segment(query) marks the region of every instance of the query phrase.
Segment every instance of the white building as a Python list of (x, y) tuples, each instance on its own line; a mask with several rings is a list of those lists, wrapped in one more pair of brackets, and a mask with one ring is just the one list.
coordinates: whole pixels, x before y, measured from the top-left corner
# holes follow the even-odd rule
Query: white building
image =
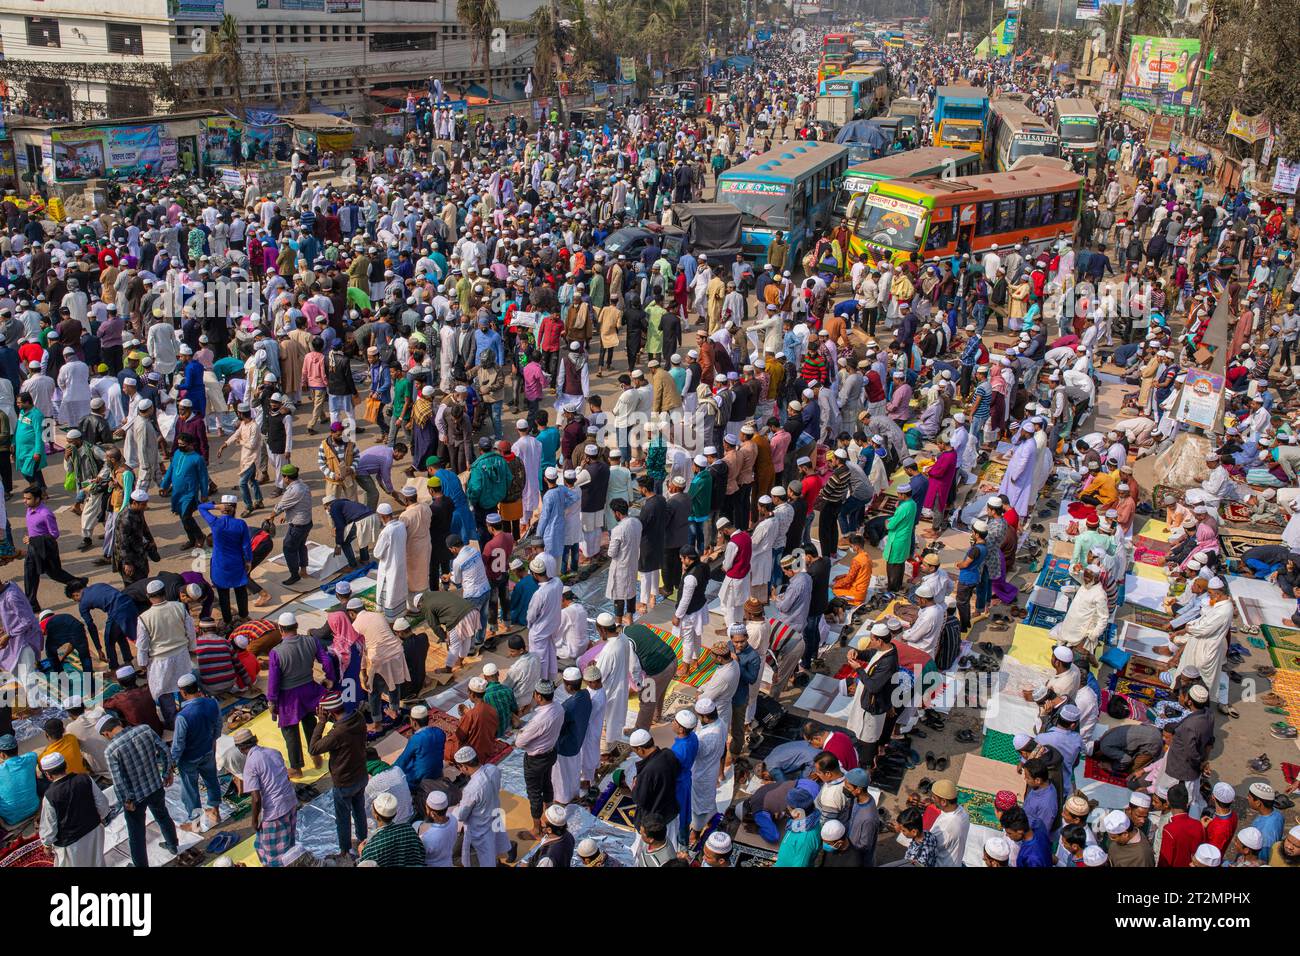
[[(377, 105), (371, 95), (401, 97), (406, 89), (423, 88), (430, 76), (438, 77), (449, 91), (486, 83), (480, 48), (456, 17), (456, 0), (111, 0), (0, 0), (0, 23), (9, 111), (82, 119), (144, 115), (172, 107), (162, 77), (198, 55), (194, 48), (210, 41), (224, 13), (236, 17), (241, 36), (242, 101), (249, 107), (344, 108), (356, 111)], [(498, 0), (503, 27), (489, 54), (494, 94), (519, 95), (532, 63), (533, 41), (506, 28), (525, 20), (542, 0)], [(234, 102), (233, 88), (219, 73), (208, 79), (197, 71), (173, 102), (189, 107)]]

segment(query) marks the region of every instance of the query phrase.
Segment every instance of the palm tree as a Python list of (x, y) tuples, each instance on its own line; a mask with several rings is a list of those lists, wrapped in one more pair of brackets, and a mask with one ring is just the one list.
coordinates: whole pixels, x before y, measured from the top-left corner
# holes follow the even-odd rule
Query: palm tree
[(1155, 36), (1163, 36), (1173, 33), (1174, 9), (1173, 0), (1130, 0), (1128, 19), (1132, 26), (1132, 33), (1140, 35)]
[(500, 15), (497, 0), (457, 0), (456, 5), (457, 18), (467, 29), (473, 41), (477, 42), (479, 46), (473, 58), (476, 63), (481, 55), (485, 79), (485, 85), (490, 98), (493, 94), (493, 79), (490, 61), (491, 47), (494, 34), (500, 23)]
[(236, 18), (230, 14), (224, 14), (206, 52), (191, 60), (191, 69), (200, 71), (210, 89), (218, 77), (222, 85), (231, 88), (237, 113), (240, 119), (244, 118), (243, 104), (244, 60), (240, 51), (240, 30)]

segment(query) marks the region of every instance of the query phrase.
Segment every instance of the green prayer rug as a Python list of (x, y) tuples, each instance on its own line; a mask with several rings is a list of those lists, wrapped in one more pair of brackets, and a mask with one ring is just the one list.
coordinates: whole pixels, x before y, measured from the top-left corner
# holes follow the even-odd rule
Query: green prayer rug
[(1014, 746), (1014, 735), (992, 730), (988, 730), (984, 736), (980, 756), (997, 761), (1010, 764), (1019, 764), (1019, 755)]
[(958, 801), (967, 811), (971, 823), (999, 830), (1003, 829), (997, 818), (994, 806), (994, 794), (958, 787)]

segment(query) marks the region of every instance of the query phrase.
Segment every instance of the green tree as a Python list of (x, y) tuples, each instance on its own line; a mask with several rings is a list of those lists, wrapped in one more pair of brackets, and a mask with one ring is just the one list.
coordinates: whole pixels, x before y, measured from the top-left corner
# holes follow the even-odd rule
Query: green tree
[(475, 63), (481, 58), (487, 92), (492, 97), (494, 88), (490, 59), (491, 50), (494, 34), (500, 25), (500, 13), (496, 0), (456, 0), (456, 17), (467, 29), (472, 39), (477, 45), (474, 57)]

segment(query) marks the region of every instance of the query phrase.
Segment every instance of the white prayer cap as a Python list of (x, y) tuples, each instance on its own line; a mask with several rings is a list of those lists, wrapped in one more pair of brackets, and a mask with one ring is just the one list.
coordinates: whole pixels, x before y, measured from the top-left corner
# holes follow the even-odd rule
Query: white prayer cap
[(923, 598), (932, 599), (935, 595), (935, 589), (933, 583), (927, 580), (925, 581), (917, 588), (916, 595)]
[(1131, 793), (1128, 802), (1130, 806), (1141, 808), (1150, 808), (1152, 804), (1151, 798), (1149, 794), (1139, 791)]
[(146, 593), (149, 595), (161, 594), (165, 589), (165, 583), (159, 579), (152, 579), (146, 586)]
[(349, 599), (345, 607), (348, 610), (354, 610), (359, 611), (364, 610), (364, 602), (359, 598), (353, 598)]
[(1094, 845), (1085, 846), (1083, 853), (1083, 861), (1086, 867), (1097, 867), (1102, 866), (1107, 862), (1108, 858), (1107, 853), (1101, 847)]
[(347, 581), (340, 581), (335, 586), (334, 591), (337, 596), (350, 595), (352, 591), (351, 583)]
[(147, 399), (142, 399), (137, 406), (140, 411), (146, 411), (153, 408), (153, 404), (151, 400)]
[(414, 498), (418, 497), (418, 489), (413, 485), (405, 485), (401, 490), (402, 496), (406, 498)]
[(984, 851), (991, 859), (1004, 862), (1009, 860), (1011, 847), (1008, 839), (1002, 836), (995, 836), (989, 838), (984, 845)]
[(296, 627), (297, 623), (296, 614), (287, 611), (279, 615), (277, 624), (281, 627)]
[(192, 673), (186, 673), (177, 678), (177, 686), (182, 689), (196, 686), (199, 683), (197, 677)]
[(393, 508), (391, 504), (387, 502), (383, 502), (378, 505), (376, 512), (377, 514), (385, 516), (391, 516), (393, 513)]
[(807, 456), (801, 456), (797, 459), (796, 464), (800, 466), (804, 465), (811, 464), (811, 459)]
[(1131, 826), (1131, 822), (1128, 816), (1121, 810), (1111, 810), (1103, 819), (1103, 826), (1107, 833), (1111, 835), (1117, 835), (1126, 832)]
[(698, 467), (708, 467), (708, 460), (702, 454), (698, 454), (693, 458), (694, 464)]
[(1190, 699), (1197, 703), (1203, 704), (1208, 701), (1209, 693), (1208, 689), (1203, 684), (1193, 684), (1188, 690), (1188, 695)]
[(135, 667), (131, 664), (128, 663), (121, 666), (115, 671), (115, 677), (120, 680), (129, 678), (135, 675), (136, 671)]
[(1055, 659), (1064, 663), (1071, 663), (1075, 660), (1073, 652), (1069, 647), (1061, 646), (1057, 646), (1053, 651), (1053, 655)]
[(1221, 803), (1230, 804), (1235, 801), (1236, 793), (1234, 788), (1229, 784), (1223, 781), (1218, 781), (1213, 788), (1213, 798)]
[(580, 669), (575, 666), (568, 666), (563, 672), (562, 676), (564, 681), (569, 682), (577, 682), (582, 680), (582, 674)]
[(716, 713), (717, 708), (715, 701), (710, 697), (704, 696), (697, 699), (694, 705), (694, 709), (697, 714), (706, 715)]
[(871, 628), (871, 634), (878, 637), (887, 636), (890, 632), (888, 625), (882, 621), (876, 621)]
[(496, 676), (499, 672), (498, 666), (494, 662), (489, 662), (483, 666), (482, 673), (484, 677)]
[(1081, 714), (1078, 707), (1073, 704), (1068, 703), (1061, 707), (1059, 714), (1061, 718), (1067, 722), (1074, 722), (1080, 720)]
[(1271, 801), (1275, 799), (1276, 793), (1275, 789), (1269, 783), (1261, 782), (1252, 783), (1249, 787), (1250, 794), (1263, 801)]
[(428, 706), (421, 704), (419, 704), (412, 707), (410, 711), (410, 716), (415, 719), (425, 719), (428, 715)]
[(987, 502), (988, 507), (998, 508), (1003, 506), (1003, 501), (1000, 497), (995, 495), (989, 498)]
[(40, 766), (43, 770), (52, 771), (62, 770), (66, 765), (66, 761), (63, 755), (58, 752), (52, 752), (41, 757), (39, 761)]
[(238, 498), (234, 495), (223, 495), (220, 502), (224, 505), (237, 504)]
[(468, 685), (469, 690), (474, 693), (484, 693), (487, 688), (487, 682), (482, 676), (475, 676), (469, 680)]
[(211, 865), (212, 867), (219, 868), (233, 867), (234, 863), (231, 857), (223, 854), (215, 859)]
[(1211, 590), (1224, 590), (1226, 586), (1223, 578), (1216, 575), (1209, 580), (1208, 585)]
[(599, 627), (608, 628), (613, 628), (616, 624), (616, 619), (613, 614), (607, 612), (603, 612), (597, 616), (596, 622)]
[(466, 745), (458, 749), (453, 756), (454, 762), (461, 764), (470, 762), (477, 758), (477, 753), (473, 747)]
[(1013, 746), (1017, 751), (1025, 749), (1032, 741), (1032, 739), (1029, 735), (1021, 733), (1013, 736)]
[(773, 505), (773, 499), (768, 495), (761, 495), (757, 502), (761, 505)]
[[(722, 830), (715, 830), (708, 838), (706, 842), (706, 847), (715, 853), (720, 854), (725, 854), (730, 852), (732, 847), (732, 837)], [(823, 828), (823, 837), (825, 834), (825, 828)], [(843, 824), (839, 824), (841, 828)]]
[(131, 500), (139, 502), (148, 502), (150, 499), (149, 493), (141, 489), (136, 489), (131, 494)]
[(1261, 831), (1252, 826), (1241, 829), (1236, 835), (1237, 841), (1238, 839), (1244, 847), (1257, 852), (1263, 848), (1263, 835)]
[(376, 815), (386, 818), (390, 818), (396, 815), (398, 807), (398, 802), (396, 796), (388, 791), (384, 791), (377, 795), (373, 801), (373, 808)]
[(632, 748), (637, 748), (649, 746), (652, 742), (651, 734), (646, 729), (638, 729), (633, 732), (629, 738), (629, 743)]
[(1220, 850), (1212, 844), (1207, 843), (1203, 843), (1195, 849), (1194, 858), (1196, 862), (1205, 867), (1217, 867), (1221, 865), (1222, 861), (1222, 855)]
[(782, 485), (776, 485), (770, 490), (770, 494), (773, 499), (786, 497), (787, 491)]
[(583, 859), (590, 859), (598, 855), (600, 851), (598, 845), (594, 839), (588, 837), (579, 842), (576, 848), (577, 855)]
[(557, 480), (560, 474), (557, 468), (549, 465), (543, 472), (544, 477), (548, 480)]
[(598, 454), (599, 450), (597, 446), (593, 444), (588, 444), (584, 446), (584, 453), (588, 455), (594, 455)]
[(83, 707), (83, 698), (79, 695), (72, 695), (63, 699), (60, 706), (65, 710), (77, 709)]
[(442, 811), (447, 809), (448, 805), (448, 798), (446, 792), (439, 790), (432, 790), (426, 798), (426, 806), (430, 809), (436, 811)]
[(732, 522), (723, 515), (716, 520), (715, 525), (719, 530), (731, 525)]
[(833, 819), (824, 823), (821, 828), (821, 835), (824, 841), (833, 842), (843, 839), (846, 831), (843, 823), (838, 820)]
[(433, 386), (424, 386), (421, 390), (421, 396), (424, 398), (432, 398), (435, 393)]
[(674, 719), (683, 728), (689, 730), (694, 729), (697, 724), (697, 718), (693, 711), (684, 709), (677, 712)]
[(516, 421), (516, 426), (518, 430), (526, 430), (529, 426), (529, 422), (525, 419), (520, 419)]
[(547, 565), (544, 556), (539, 554), (532, 559), (529, 564), (529, 568), (532, 573), (545, 573), (547, 569)]

